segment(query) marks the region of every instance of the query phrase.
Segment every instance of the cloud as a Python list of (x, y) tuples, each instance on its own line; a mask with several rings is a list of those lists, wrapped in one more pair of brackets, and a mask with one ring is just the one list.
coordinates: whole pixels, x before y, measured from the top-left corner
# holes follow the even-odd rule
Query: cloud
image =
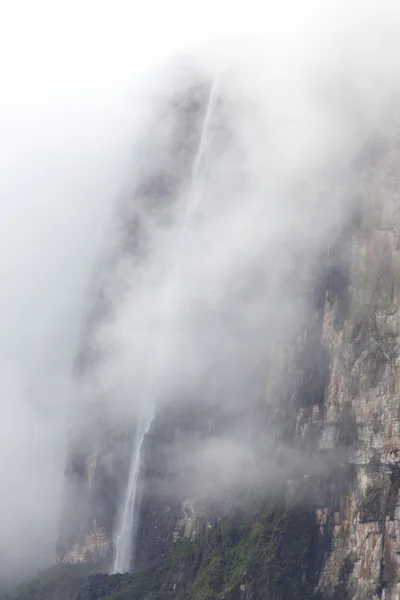
[[(266, 347), (284, 332), (293, 332), (306, 299), (304, 291), (309, 272), (309, 260), (346, 214), (347, 201), (361, 186), (348, 167), (367, 134), (388, 130), (384, 116), (398, 97), (398, 31), (400, 12), (395, 2), (279, 2), (145, 2), (41, 2), (9, 2), (0, 26), (0, 199), (0, 271), (3, 283), (0, 298), (0, 386), (2, 401), (1, 469), (2, 491), (0, 509), (3, 519), (0, 553), (4, 567), (3, 580), (51, 561), (62, 494), (66, 419), (83, 398), (103, 398), (105, 405), (123, 417), (142, 408), (141, 388), (156, 347), (167, 345), (163, 401), (189, 394), (225, 399), (228, 408), (239, 403)], [(170, 171), (178, 168), (179, 198), (163, 222), (142, 203), (135, 204), (145, 225), (147, 255), (142, 265), (134, 265), (126, 255), (100, 270), (112, 308), (111, 317), (90, 338), (108, 357), (85, 390), (76, 390), (71, 379), (72, 364), (95, 291), (97, 257), (119, 249), (118, 230), (108, 225), (117, 199), (124, 193), (127, 199), (153, 168)], [(185, 127), (181, 133), (171, 103), (177, 88), (185, 93), (192, 64), (206, 84), (217, 70), (223, 70), (219, 112), (211, 133), (205, 174), (196, 188), (203, 197), (177, 272), (172, 305), (163, 308), (157, 301), (173, 235), (177, 233), (189, 184), (186, 158), (170, 157), (173, 139), (190, 144)], [(210, 455), (229, 458), (232, 439)]]

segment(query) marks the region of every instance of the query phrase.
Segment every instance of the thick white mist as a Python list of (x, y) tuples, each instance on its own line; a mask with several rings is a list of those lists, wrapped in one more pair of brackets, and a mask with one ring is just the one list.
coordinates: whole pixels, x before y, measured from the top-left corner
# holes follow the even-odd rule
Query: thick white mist
[[(138, 512), (140, 508), (140, 500), (137, 488), (141, 465), (141, 456), (145, 438), (150, 429), (156, 411), (157, 397), (164, 373), (163, 366), (167, 357), (162, 355), (168, 352), (168, 340), (163, 340), (162, 344), (154, 348), (154, 362), (148, 367), (149, 371), (146, 377), (148, 381), (144, 391), (142, 402), (146, 407), (146, 414), (141, 419), (137, 428), (136, 437), (125, 493), (121, 509), (121, 519), (115, 539), (115, 555), (113, 573), (123, 573), (129, 570), (132, 564), (135, 539), (135, 525), (138, 519)], [(214, 78), (211, 88), (201, 131), (198, 149), (195, 157), (183, 222), (178, 231), (170, 262), (170, 268), (165, 275), (165, 284), (162, 288), (159, 297), (152, 301), (161, 303), (162, 307), (163, 319), (167, 321), (172, 318), (176, 302), (175, 291), (178, 285), (175, 280), (178, 275), (180, 258), (185, 249), (185, 239), (197, 206), (201, 199), (201, 192), (198, 188), (198, 182), (203, 156), (206, 151), (207, 137), (217, 98), (220, 74), (218, 73)]]
[[(255, 114), (272, 124), (271, 135), (276, 135), (272, 158), (273, 170), (284, 178), (287, 171), (297, 174), (321, 161), (327, 147), (338, 150), (348, 137), (347, 122), (340, 117), (343, 107), (352, 114), (351, 123), (362, 129), (365, 122), (378, 124), (382, 111), (399, 92), (399, 10), (397, 1), (379, 1), (275, 2), (182, 1), (120, 2), (17, 0), (3, 8), (0, 26), (0, 264), (0, 390), (2, 401), (0, 448), (1, 499), (0, 580), (1, 584), (54, 561), (54, 548), (62, 491), (66, 402), (70, 400), (70, 371), (87, 305), (85, 295), (111, 209), (123, 183), (129, 180), (129, 151), (147, 107), (147, 93), (156, 88), (161, 95), (169, 89), (169, 71), (158, 68), (171, 60), (194, 53), (199, 64), (213, 67), (217, 63), (238, 65), (248, 93), (254, 89)], [(215, 282), (230, 258), (249, 248), (252, 236), (245, 230), (223, 228), (226, 252), (214, 274)], [(197, 253), (213, 236), (206, 230), (190, 247), (198, 268), (207, 271), (214, 253)], [(292, 213), (272, 207), (268, 234), (279, 237)], [(263, 167), (264, 147), (256, 131), (248, 131)], [(304, 239), (315, 236), (319, 228), (303, 221)], [(123, 319), (114, 332), (117, 339), (126, 336)], [(255, 254), (260, 246), (250, 246)], [(216, 219), (214, 227), (224, 225)]]

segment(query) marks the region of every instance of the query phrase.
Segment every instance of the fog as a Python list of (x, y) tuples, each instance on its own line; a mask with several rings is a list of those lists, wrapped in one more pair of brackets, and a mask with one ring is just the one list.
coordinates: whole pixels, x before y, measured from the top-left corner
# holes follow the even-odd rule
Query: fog
[[(54, 548), (62, 500), (67, 424), (81, 402), (102, 401), (124, 419), (142, 411), (141, 378), (159, 344), (168, 344), (164, 384), (165, 403), (192, 391), (204, 373), (214, 373), (213, 395), (217, 394), (220, 357), (231, 353), (224, 365), (227, 370), (240, 365), (231, 387), (252, 369), (263, 350), (285, 331), (291, 332), (305, 310), (308, 261), (348, 216), (348, 202), (360, 189), (361, 182), (349, 165), (368, 138), (386, 130), (399, 93), (400, 10), (394, 1), (306, 2), (184, 2), (109, 2), (87, 2), (9, 2), (0, 25), (0, 270), (3, 285), (0, 296), (0, 385), (2, 404), (0, 470), (1, 484), (0, 582), (5, 584), (54, 561)], [(153, 165), (168, 165), (168, 142), (177, 126), (168, 108), (171, 95), (189, 86), (192, 68), (205, 83), (221, 71), (221, 125), (229, 130), (210, 148), (200, 189), (200, 217), (188, 236), (169, 313), (160, 312), (160, 303), (155, 301), (173, 237), (179, 229), (183, 202), (174, 203), (167, 227), (151, 219), (148, 224), (149, 254), (136, 269), (125, 258), (117, 261), (117, 268), (105, 287), (114, 307), (112, 316), (92, 337), (109, 357), (76, 395), (72, 373), (102, 256), (110, 256), (118, 247), (118, 228), (112, 226), (115, 205)], [(229, 462), (248, 465), (249, 447), (229, 438), (206, 445), (203, 458), (196, 456), (205, 483), (210, 469), (213, 481), (218, 480), (218, 455), (223, 473), (229, 473)], [(252, 269), (263, 271), (255, 293), (243, 303), (233, 284)], [(232, 316), (235, 327), (218, 318), (231, 294), (237, 295)], [(300, 202), (299, 185), (305, 191)]]

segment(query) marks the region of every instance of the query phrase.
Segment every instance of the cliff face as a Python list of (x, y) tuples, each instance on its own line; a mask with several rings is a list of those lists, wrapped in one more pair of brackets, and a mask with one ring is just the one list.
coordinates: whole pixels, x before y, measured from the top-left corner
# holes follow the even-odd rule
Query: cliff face
[[(323, 406), (314, 405), (309, 425), (313, 422), (319, 429), (318, 449), (325, 452), (339, 445), (346, 448), (345, 460), (352, 468), (346, 493), (340, 494), (337, 503), (318, 507), (316, 514), (321, 528), (329, 527), (332, 536), (331, 545), (321, 576), (319, 587), (328, 598), (340, 592), (343, 597), (354, 598), (381, 597), (396, 599), (399, 593), (399, 509), (398, 505), (399, 475), (399, 288), (400, 262), (399, 248), (400, 214), (398, 173), (400, 156), (398, 138), (394, 134), (390, 146), (373, 167), (362, 206), (362, 227), (349, 246), (348, 306), (342, 322), (338, 323), (339, 301), (332, 302), (326, 297), (323, 312), (322, 341), (329, 354), (329, 377), (324, 393)], [(298, 418), (299, 426), (302, 420), (301, 411)]]
[[(265, 423), (273, 423), (277, 449), (290, 443), (310, 459), (275, 484), (280, 499), (260, 500), (260, 490), (246, 494), (242, 505), (236, 497), (210, 504), (181, 484), (178, 492), (167, 485), (181, 475), (171, 470), (175, 464), (166, 450), (180, 436), (206, 437), (229, 426), (228, 415), (191, 412), (184, 403), (156, 417), (145, 443), (142, 473), (142, 502), (137, 535), (137, 568), (150, 569), (155, 587), (126, 575), (127, 593), (118, 585), (122, 595), (135, 592), (138, 598), (226, 598), (246, 600), (261, 598), (318, 598), (340, 600), (382, 598), (396, 600), (400, 597), (400, 280), (400, 137), (395, 130), (381, 149), (364, 166), (365, 188), (355, 204), (356, 215), (327, 247), (313, 280), (312, 307), (295, 345), (282, 346), (269, 361), (290, 382), (279, 395), (279, 402), (271, 402), (271, 385), (260, 395), (261, 376), (246, 407), (246, 421), (255, 420), (260, 431)], [(95, 445), (71, 459), (70, 472), (75, 482), (74, 503), (66, 508), (78, 518), (73, 530), (70, 515), (65, 517), (66, 531), (60, 536), (59, 562), (100, 562), (107, 566), (112, 556), (112, 538), (123, 481), (126, 477), (130, 437), (114, 439), (112, 432), (107, 437), (109, 450), (92, 451)], [(290, 589), (281, 581), (292, 581)]]

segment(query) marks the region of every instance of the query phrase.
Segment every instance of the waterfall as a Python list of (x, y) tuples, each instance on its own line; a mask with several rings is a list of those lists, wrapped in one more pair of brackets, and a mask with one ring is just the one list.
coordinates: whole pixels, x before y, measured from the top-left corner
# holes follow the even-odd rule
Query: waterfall
[[(141, 455), (144, 441), (153, 421), (157, 394), (161, 381), (163, 353), (163, 349), (157, 353), (158, 363), (148, 375), (148, 381), (144, 393), (145, 403), (148, 408), (147, 412), (138, 425), (135, 444), (133, 449), (126, 491), (115, 540), (115, 556), (113, 568), (113, 573), (123, 573), (130, 570), (133, 554), (133, 541), (136, 533), (137, 519), (140, 507), (140, 492), (138, 488), (138, 483), (141, 465)], [(174, 277), (178, 264), (178, 259), (182, 251), (186, 236), (191, 220), (201, 197), (195, 192), (202, 160), (205, 150), (210, 123), (217, 99), (220, 75), (218, 73), (214, 78), (209, 96), (198, 148), (194, 162), (191, 180), (191, 186), (188, 196), (185, 215), (176, 241), (171, 263), (171, 271), (163, 297), (163, 309), (168, 316), (174, 296)]]

